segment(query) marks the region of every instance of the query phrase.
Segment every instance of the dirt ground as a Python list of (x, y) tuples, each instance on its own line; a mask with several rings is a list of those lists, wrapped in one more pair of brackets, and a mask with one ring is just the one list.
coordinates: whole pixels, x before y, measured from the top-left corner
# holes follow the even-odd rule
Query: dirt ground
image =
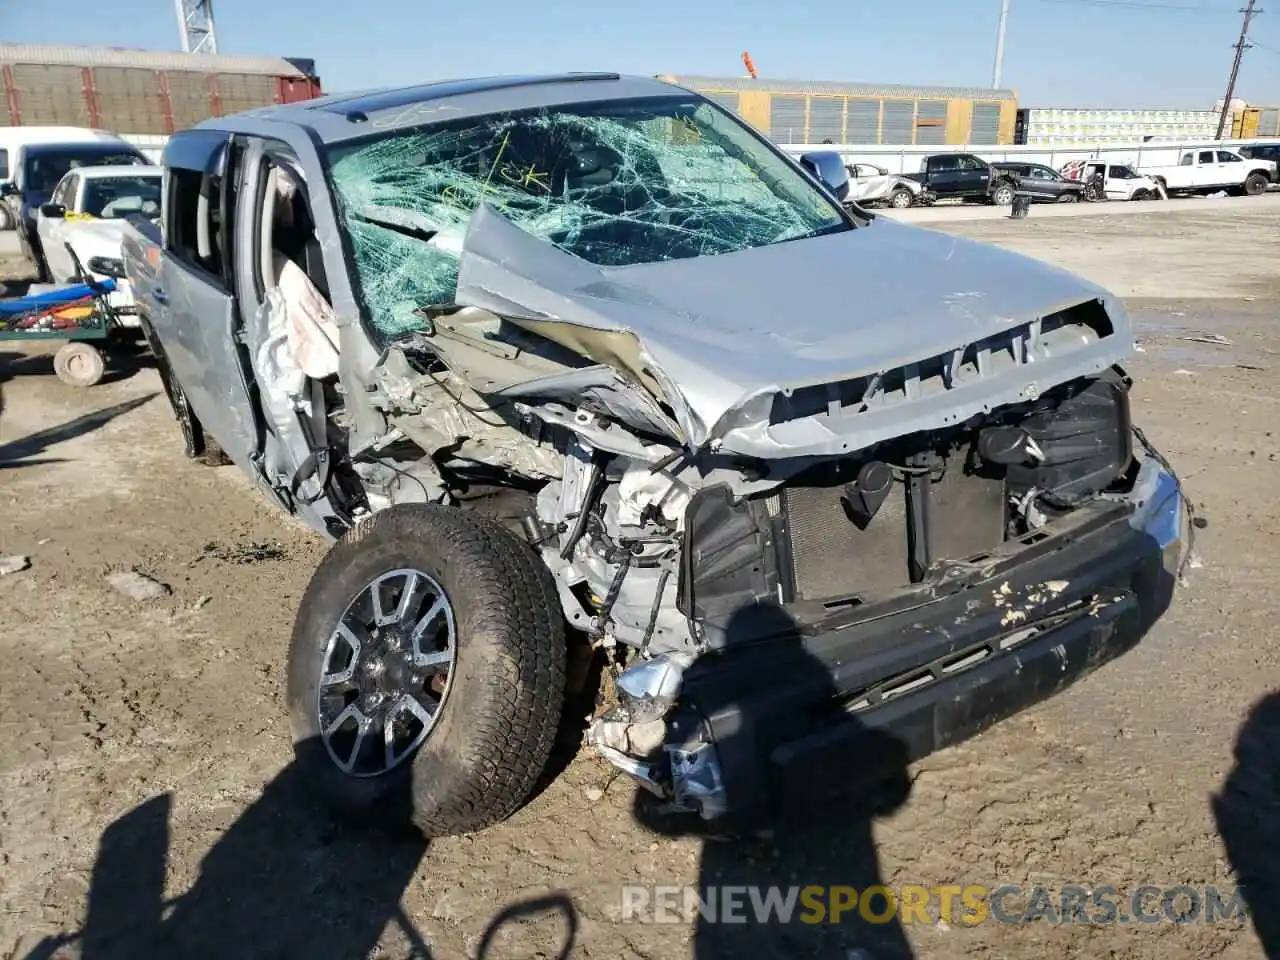
[[(1280, 514), (1275, 494), (1280, 452), (1280, 333), (1273, 310), (1280, 290), (1280, 204), (1239, 201), (1230, 207), (1136, 215), (955, 221), (933, 225), (1057, 261), (1127, 295), (1145, 350), (1135, 360), (1134, 417), (1179, 470), (1207, 526), (1196, 533), (1200, 560), (1170, 613), (1137, 649), (1052, 700), (909, 768), (892, 811), (876, 818), (851, 810), (828, 822), (748, 841), (681, 836), (640, 824), (633, 788), (592, 755), (582, 754), (515, 818), (480, 835), (430, 843), (340, 827), (310, 803), (294, 778), (283, 700), (283, 658), (296, 604), (324, 546), (276, 515), (233, 471), (186, 462), (154, 369), (126, 370), (84, 392), (61, 386), (44, 356), (0, 355), (5, 407), (0, 419), (0, 553), (30, 556), (30, 568), (0, 578), (0, 957), (298, 957), (675, 958), (891, 956), (895, 942), (921, 957), (1251, 958), (1266, 955), (1251, 921), (1126, 924), (866, 924), (850, 914), (841, 925), (654, 925), (620, 921), (624, 884), (889, 885), (1114, 885), (1123, 900), (1141, 884), (1234, 887), (1234, 868), (1257, 870), (1254, 891), (1274, 908), (1280, 795), (1274, 693), (1279, 686)], [(133, 602), (112, 589), (105, 575), (134, 568), (172, 587), (170, 596)], [(1206, 331), (1229, 339), (1226, 345), (1180, 340)], [(1213, 805), (1228, 778), (1230, 803)]]

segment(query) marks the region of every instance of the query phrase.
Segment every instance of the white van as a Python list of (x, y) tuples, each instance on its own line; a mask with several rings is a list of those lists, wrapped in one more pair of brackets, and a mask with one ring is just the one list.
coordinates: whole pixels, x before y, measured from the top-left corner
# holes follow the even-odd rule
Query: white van
[(0, 229), (12, 229), (20, 223), (30, 232), (34, 225), (34, 211), (49, 199), (53, 189), (66, 173), (74, 167), (108, 164), (149, 164), (148, 159), (135, 146), (110, 132), (89, 128), (58, 126), (1, 126), (0, 132)]

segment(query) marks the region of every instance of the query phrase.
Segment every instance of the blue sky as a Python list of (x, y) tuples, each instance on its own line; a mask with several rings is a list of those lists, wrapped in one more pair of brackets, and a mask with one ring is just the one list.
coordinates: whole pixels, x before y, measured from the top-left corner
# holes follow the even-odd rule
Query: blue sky
[[(448, 77), (511, 72), (607, 69), (636, 73), (743, 74), (739, 53), (749, 50), (761, 77), (966, 86), (990, 85), (1000, 0), (915, 0), (895, 3), (870, 0), (645, 0), (644, 4), (589, 0), (461, 0), (214, 0), (220, 52), (312, 57), (328, 92)], [(1096, 106), (1207, 109), (1223, 94), (1241, 18), (1238, 0), (1011, 0), (1003, 79), (1027, 106)], [(11, 0), (3, 16), (4, 41), (179, 49), (173, 0)], [(1255, 104), (1280, 104), (1280, 6), (1256, 18), (1236, 94)]]

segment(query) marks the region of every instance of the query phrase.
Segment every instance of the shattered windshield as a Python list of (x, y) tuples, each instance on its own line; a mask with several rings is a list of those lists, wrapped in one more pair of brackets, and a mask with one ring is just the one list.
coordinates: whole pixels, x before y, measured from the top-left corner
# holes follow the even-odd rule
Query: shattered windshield
[(380, 335), (391, 336), (422, 327), (416, 308), (453, 302), (461, 247), (471, 214), (485, 201), (528, 233), (590, 263), (620, 266), (727, 253), (849, 228), (839, 208), (814, 182), (727, 113), (701, 100), (682, 96), (573, 105), (486, 116), (388, 135), (330, 149), (327, 160), (342, 225), (354, 250), (355, 270), (365, 304)]

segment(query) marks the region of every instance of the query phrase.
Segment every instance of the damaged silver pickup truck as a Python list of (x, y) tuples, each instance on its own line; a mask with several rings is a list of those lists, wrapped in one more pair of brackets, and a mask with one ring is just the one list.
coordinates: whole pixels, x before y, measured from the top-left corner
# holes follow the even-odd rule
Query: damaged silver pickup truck
[(841, 792), (874, 760), (867, 737), (893, 737), (911, 759), (968, 736), (1061, 688), (1133, 646), (1167, 608), (1188, 549), (1189, 512), (1171, 468), (1131, 422), (1124, 361), (1134, 347), (1127, 313), (1108, 292), (1044, 263), (841, 206), (838, 157), (792, 161), (740, 120), (697, 94), (655, 79), (572, 74), (439, 83), (279, 106), (208, 121), (168, 142), (162, 224), (131, 224), (122, 258), (191, 457), (215, 444), (277, 503), (335, 541), (300, 604), (288, 659), (288, 697), (298, 761), (321, 793), (349, 810), (376, 813), (396, 789), (411, 795), (415, 822), (429, 836), (476, 830), (506, 817), (527, 800), (547, 762), (565, 703), (567, 651), (575, 637), (604, 657), (614, 681), (587, 734), (594, 748), (672, 806), (707, 818), (770, 817), (799, 799)]

